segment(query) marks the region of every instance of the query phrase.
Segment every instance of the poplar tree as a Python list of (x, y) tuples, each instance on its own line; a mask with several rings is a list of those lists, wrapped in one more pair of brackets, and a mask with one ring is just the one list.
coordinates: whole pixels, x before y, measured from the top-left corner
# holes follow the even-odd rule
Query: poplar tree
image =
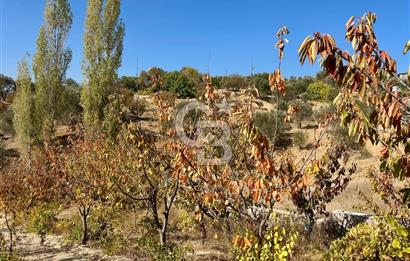
[(114, 84), (118, 76), (117, 71), (121, 64), (121, 59), (123, 47), (124, 25), (120, 19), (120, 0), (89, 0), (87, 10), (84, 39), (84, 48), (83, 71), (85, 81), (85, 85), (82, 92), (81, 103), (84, 110), (84, 122), (89, 125), (104, 118), (104, 109), (109, 102), (109, 96), (115, 92)]
[(37, 47), (33, 63), (33, 68), (35, 79), (35, 104), (37, 123), (38, 127), (41, 131), (43, 138), (48, 138), (55, 132), (55, 123), (61, 111), (61, 102), (63, 91), (63, 83), (66, 77), (66, 72), (71, 61), (72, 57), (71, 49), (65, 49), (65, 43), (72, 24), (72, 13), (68, 0), (48, 0), (46, 4), (44, 15), (45, 19), (44, 24), (41, 28), (39, 34), (37, 41)]
[(16, 83), (16, 87), (17, 85), (14, 101), (13, 99), (12, 109), (14, 113), (13, 120), (13, 125), (15, 129), (16, 133), (17, 139), (22, 147), (25, 151), (30, 153), (33, 142), (35, 138), (34, 117), (34, 107), (31, 78), (30, 74), (28, 60), (26, 56), (20, 63), (19, 61), (18, 69), (18, 73)]

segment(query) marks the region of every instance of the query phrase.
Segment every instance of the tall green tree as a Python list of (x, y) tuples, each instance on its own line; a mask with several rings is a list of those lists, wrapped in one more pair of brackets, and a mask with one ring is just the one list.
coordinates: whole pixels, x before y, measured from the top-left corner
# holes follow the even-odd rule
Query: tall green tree
[(41, 131), (45, 139), (55, 132), (55, 123), (62, 109), (61, 102), (63, 91), (63, 83), (66, 77), (66, 72), (70, 63), (72, 58), (72, 54), (70, 49), (65, 48), (65, 42), (72, 25), (72, 12), (68, 0), (48, 0), (46, 4), (44, 15), (45, 19), (44, 24), (41, 28), (39, 34), (37, 41), (37, 47), (33, 63), (33, 69), (35, 77), (36, 94), (35, 99), (36, 114), (38, 127)]
[(84, 49), (83, 72), (85, 80), (85, 86), (82, 93), (81, 101), (84, 112), (84, 123), (91, 124), (104, 118), (104, 108), (109, 102), (108, 98), (115, 90), (115, 82), (118, 78), (117, 71), (121, 64), (121, 59), (123, 47), (124, 25), (120, 19), (120, 0), (89, 0), (88, 3), (84, 39)]
[(21, 62), (19, 62), (17, 79), (16, 83), (17, 87), (15, 97), (13, 101), (12, 108), (14, 114), (13, 119), (13, 123), (16, 133), (17, 138), (20, 144), (26, 152), (31, 152), (31, 146), (35, 137), (34, 120), (34, 103), (33, 98), (31, 77), (30, 74), (28, 60), (27, 58), (23, 58)]

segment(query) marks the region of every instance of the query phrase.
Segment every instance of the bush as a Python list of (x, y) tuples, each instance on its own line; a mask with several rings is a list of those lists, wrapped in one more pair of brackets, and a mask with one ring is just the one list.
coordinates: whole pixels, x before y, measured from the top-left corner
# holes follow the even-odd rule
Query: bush
[(235, 91), (246, 88), (249, 86), (249, 82), (248, 78), (240, 75), (231, 75), (223, 77), (222, 84), (221, 88), (228, 90)]
[(332, 242), (329, 250), (324, 256), (324, 260), (409, 260), (410, 256), (410, 233), (408, 229), (400, 225), (394, 219), (386, 218), (385, 219), (381, 219), (377, 225), (364, 223), (350, 229), (344, 237)]
[(283, 98), (289, 101), (293, 100), (300, 96), (301, 94), (305, 93), (309, 85), (313, 82), (313, 78), (308, 76), (306, 77), (290, 77), (290, 78), (286, 80), (286, 94)]
[(163, 91), (156, 94), (160, 96), (160, 98), (164, 103), (163, 105), (167, 107), (173, 106), (175, 104), (176, 98), (175, 94), (171, 92), (167, 91)]
[(185, 247), (181, 245), (177, 244), (161, 244), (149, 236), (145, 236), (137, 240), (137, 246), (142, 249), (146, 251), (150, 258), (150, 260), (167, 261), (181, 261), (186, 260), (186, 255), (194, 251), (189, 247)]
[(316, 100), (330, 101), (334, 99), (338, 93), (337, 90), (330, 85), (322, 81), (317, 81), (310, 84), (309, 85), (307, 91), (310, 96), (311, 99)]
[[(334, 121), (332, 124), (330, 131), (331, 134), (334, 138), (342, 143), (346, 144), (350, 149), (357, 150), (364, 150), (365, 148), (360, 144), (356, 142), (354, 137), (350, 137), (348, 134), (348, 129), (341, 127), (338, 121)], [(324, 114), (325, 115), (331, 113), (336, 113), (336, 108), (332, 105), (327, 105), (329, 106), (322, 107), (317, 111), (315, 112), (314, 117), (316, 121), (320, 121)]]
[(297, 106), (298, 110), (295, 115), (297, 122), (298, 120), (299, 128), (302, 128), (302, 121), (305, 120), (309, 120), (311, 117), (313, 113), (313, 111), (312, 106), (308, 103), (298, 101), (294, 104)]
[(259, 112), (255, 113), (254, 118), (253, 118), (255, 126), (264, 134), (270, 139), (274, 138), (275, 134), (275, 129), (276, 131), (276, 138), (277, 144), (280, 144), (286, 140), (286, 136), (284, 134), (285, 130), (284, 119), (284, 114), (282, 111), (278, 111), (277, 124), (276, 123), (276, 112), (272, 111), (268, 112)]
[[(94, 209), (88, 220), (90, 243), (102, 249), (107, 254), (113, 255), (125, 252), (127, 247), (129, 247), (124, 229), (117, 212), (110, 208), (100, 208), (98, 209)], [(56, 232), (63, 235), (65, 241), (72, 245), (82, 240), (82, 223), (79, 214), (72, 217), (73, 218), (60, 220), (56, 226)]]
[(301, 148), (305, 145), (306, 139), (304, 134), (302, 133), (304, 132), (296, 132), (292, 134), (293, 145), (297, 145), (300, 149)]
[(289, 104), (288, 102), (282, 99), (279, 99), (278, 105), (277, 108), (281, 111), (287, 111)]
[(23, 260), (19, 255), (18, 253), (14, 252), (10, 253), (8, 250), (7, 242), (4, 238), (3, 234), (1, 232), (0, 235), (0, 261), (19, 261)]
[(164, 86), (164, 90), (171, 92), (180, 98), (191, 98), (195, 97), (195, 83), (189, 79), (186, 75), (181, 73), (182, 72), (175, 71), (174, 72), (170, 72), (165, 75)]
[(45, 236), (55, 231), (55, 227), (57, 223), (56, 212), (56, 207), (44, 205), (33, 208), (29, 216), (28, 230), (36, 234), (40, 237), (40, 243), (43, 244), (45, 239)]
[(305, 102), (307, 102), (311, 100), (313, 100), (315, 99), (311, 96), (312, 95), (306, 92), (303, 93), (302, 92), (299, 96), (299, 98)]
[(143, 89), (138, 89), (137, 92), (138, 94), (143, 95), (149, 95), (153, 93), (154, 93), (154, 91), (152, 87), (148, 87)]
[(261, 97), (265, 97), (269, 95), (272, 95), (272, 92), (270, 88), (268, 79), (269, 75), (270, 74), (264, 73), (260, 74), (256, 74), (253, 79), (253, 82), (255, 86), (258, 90)]
[(0, 113), (0, 132), (3, 134), (15, 135), (15, 131), (13, 125), (13, 116), (14, 114), (12, 109), (10, 108), (12, 107), (8, 107), (8, 108)]
[(137, 90), (138, 80), (136, 77), (130, 76), (123, 76), (118, 80), (118, 84), (119, 84), (121, 88), (125, 88), (129, 90), (133, 90), (135, 91)]
[(252, 232), (248, 231), (242, 236), (238, 236), (234, 238), (234, 244), (233, 251), (236, 260), (243, 261), (254, 260), (267, 261), (271, 260), (284, 261), (291, 257), (299, 233), (292, 231), (287, 231), (277, 225), (274, 226), (265, 233), (262, 240), (258, 240), (256, 236), (252, 234)]
[(135, 97), (135, 92), (127, 89), (122, 89), (119, 90), (120, 103), (124, 121), (129, 121), (137, 119), (145, 112), (146, 106), (146, 102), (144, 99), (138, 98)]

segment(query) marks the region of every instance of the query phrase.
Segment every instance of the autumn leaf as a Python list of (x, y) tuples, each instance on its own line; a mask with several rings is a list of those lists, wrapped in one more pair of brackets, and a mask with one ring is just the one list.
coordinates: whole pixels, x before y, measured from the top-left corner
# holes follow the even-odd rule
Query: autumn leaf
[(410, 49), (410, 41), (409, 39), (405, 46), (403, 50), (403, 54), (406, 54)]

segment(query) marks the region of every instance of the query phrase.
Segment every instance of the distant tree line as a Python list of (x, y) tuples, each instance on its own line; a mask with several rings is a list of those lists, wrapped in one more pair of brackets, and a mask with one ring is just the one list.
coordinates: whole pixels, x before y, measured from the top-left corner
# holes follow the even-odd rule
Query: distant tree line
[[(197, 70), (191, 67), (183, 67), (180, 71), (166, 71), (160, 68), (156, 68), (157, 75), (160, 79), (157, 84), (153, 88), (153, 74), (149, 71), (142, 70), (138, 76), (129, 76), (115, 77), (111, 79), (110, 90), (99, 90), (101, 91), (108, 92), (100, 97), (106, 97), (104, 101), (99, 101), (100, 105), (92, 105), (96, 108), (100, 108), (92, 118), (96, 117), (103, 114), (104, 107), (108, 104), (108, 95), (115, 94), (125, 95), (131, 97), (133, 92), (141, 94), (150, 94), (159, 91), (167, 91), (179, 98), (191, 98), (199, 96), (204, 87), (202, 79), (203, 74)], [(313, 100), (330, 101), (334, 99), (337, 93), (336, 84), (321, 71), (314, 76), (294, 77), (286, 78), (287, 94), (282, 99), (281, 103), (286, 103), (297, 99), (303, 102)], [(87, 105), (86, 97), (94, 97), (99, 95), (87, 95), (83, 87), (85, 86), (89, 93), (92, 90), (90, 86), (94, 84), (92, 82), (80, 84), (70, 77), (62, 80), (61, 86), (61, 91), (59, 104), (62, 104), (57, 119), (62, 120), (69, 121), (80, 117), (86, 107), (91, 111), (91, 104)], [(259, 73), (252, 76), (233, 75), (219, 76), (214, 76), (212, 79), (214, 85), (218, 88), (233, 91), (239, 91), (250, 86), (256, 86), (262, 99), (269, 99), (272, 94), (269, 84), (268, 77), (269, 73)], [(4, 75), (0, 75), (0, 95), (3, 103), (7, 100), (10, 104), (15, 96), (16, 83), (12, 78)], [(5, 106), (0, 112), (0, 122), (2, 122), (1, 132), (11, 134), (15, 133), (12, 126), (13, 111)], [(35, 81), (30, 84), (33, 97), (36, 91), (40, 92), (36, 86), (41, 86), (41, 83)], [(131, 101), (133, 99), (123, 98), (123, 100)], [(42, 130), (32, 130), (38, 133)], [(33, 108), (34, 111), (36, 106), (34, 103)], [(30, 72), (24, 72), (26, 75)], [(101, 86), (99, 83), (95, 86)]]
[[(118, 79), (119, 86), (139, 92), (148, 94), (159, 90), (170, 91), (180, 98), (192, 98), (196, 96), (197, 92), (202, 86), (202, 73), (195, 69), (190, 67), (184, 67), (179, 71), (172, 71), (168, 72), (160, 68), (156, 68), (162, 80), (154, 90), (152, 87), (152, 77), (149, 72), (142, 70), (138, 76), (123, 76)], [(332, 80), (328, 78), (320, 71), (316, 76), (292, 77), (286, 79), (287, 94), (284, 98), (288, 101), (300, 98), (303, 100), (320, 100), (327, 101), (331, 100), (335, 97), (337, 92), (336, 85)], [(218, 88), (233, 91), (238, 91), (246, 88), (250, 86), (254, 86), (258, 89), (259, 93), (262, 98), (272, 95), (268, 79), (270, 73), (259, 73), (252, 76), (245, 76), (236, 74), (221, 76), (214, 76), (212, 79), (214, 85)]]

